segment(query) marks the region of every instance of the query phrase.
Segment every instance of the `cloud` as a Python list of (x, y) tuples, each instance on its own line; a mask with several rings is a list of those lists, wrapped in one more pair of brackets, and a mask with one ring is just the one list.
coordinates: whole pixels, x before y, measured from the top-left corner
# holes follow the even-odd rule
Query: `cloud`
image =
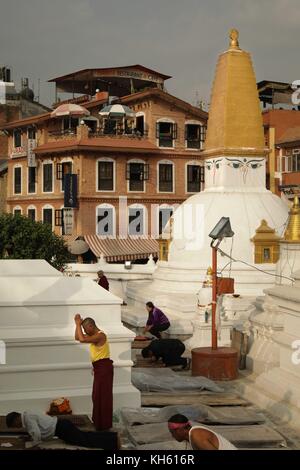
[(288, 81), (299, 79), (297, 56), (300, 17), (299, 0), (184, 0), (98, 0), (20, 0), (2, 0), (0, 21), (1, 59), (2, 65), (12, 65), (14, 79), (19, 80), (21, 76), (28, 76), (37, 88), (37, 79), (41, 79), (41, 101), (50, 104), (54, 98), (53, 86), (47, 83), (47, 79), (87, 67), (104, 67), (139, 63), (174, 76), (167, 84), (168, 90), (178, 96), (189, 101), (194, 101), (196, 90), (205, 101), (209, 100), (210, 89), (218, 54), (227, 48), (229, 28), (234, 27), (240, 29), (240, 46), (252, 53), (258, 81), (264, 79)]

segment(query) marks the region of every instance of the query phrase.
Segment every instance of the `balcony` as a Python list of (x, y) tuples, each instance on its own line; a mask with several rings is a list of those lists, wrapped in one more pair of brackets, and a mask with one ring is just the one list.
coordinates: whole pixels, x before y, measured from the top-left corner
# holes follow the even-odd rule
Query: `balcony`
[[(125, 130), (120, 128), (115, 130), (111, 130), (102, 128), (97, 128), (95, 129), (87, 129), (86, 137), (91, 138), (97, 138), (101, 137), (120, 138), (139, 139), (140, 140), (148, 138), (148, 131), (141, 132), (137, 130), (127, 129)], [(62, 130), (54, 130), (48, 131), (48, 141), (54, 141), (62, 139), (73, 139), (81, 136), (81, 130), (79, 126), (79, 128), (73, 128)]]

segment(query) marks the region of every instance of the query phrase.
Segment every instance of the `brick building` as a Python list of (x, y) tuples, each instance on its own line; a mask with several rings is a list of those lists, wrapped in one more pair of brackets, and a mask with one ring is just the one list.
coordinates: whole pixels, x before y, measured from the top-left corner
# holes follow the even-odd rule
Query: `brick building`
[(268, 188), (278, 195), (283, 194), (292, 200), (294, 192), (290, 187), (300, 185), (300, 165), (292, 163), (298, 158), (291, 156), (297, 153), (299, 146), (300, 114), (300, 106), (294, 103), (292, 96), (295, 90), (289, 83), (263, 81), (258, 83), (258, 88), (260, 99), (263, 104), (263, 119), (266, 144), (270, 149), (267, 168), (267, 184)]
[[(9, 123), (5, 128), (9, 134), (8, 195), (7, 203), (10, 212), (22, 214), (52, 225), (54, 231), (72, 240), (79, 236), (85, 238), (96, 256), (100, 255), (99, 250), (109, 251), (110, 238), (128, 234), (140, 237), (152, 234), (153, 238), (158, 238), (174, 209), (188, 197), (202, 189), (204, 171), (201, 155), (207, 120), (207, 113), (167, 93), (164, 88), (164, 81), (170, 77), (138, 65), (111, 69), (89, 69), (54, 79), (57, 92), (72, 93), (71, 99), (56, 103), (55, 111)], [(134, 112), (134, 116), (119, 118), (105, 117), (98, 113), (107, 105), (115, 103), (128, 107)], [(139, 249), (147, 254), (158, 251), (146, 239)], [(66, 201), (70, 196), (70, 184), (75, 192), (72, 205)], [(106, 238), (101, 247), (95, 247), (99, 240), (99, 236)], [(130, 240), (124, 250), (130, 252)], [(72, 111), (72, 116), (66, 114)]]

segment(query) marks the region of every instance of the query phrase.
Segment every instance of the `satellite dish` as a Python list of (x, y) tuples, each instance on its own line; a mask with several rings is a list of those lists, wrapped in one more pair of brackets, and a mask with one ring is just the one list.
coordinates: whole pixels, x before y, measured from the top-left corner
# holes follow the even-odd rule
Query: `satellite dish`
[(89, 245), (83, 240), (79, 240), (81, 239), (71, 242), (68, 246), (68, 251), (72, 254), (76, 255), (80, 255), (86, 253), (89, 249)]

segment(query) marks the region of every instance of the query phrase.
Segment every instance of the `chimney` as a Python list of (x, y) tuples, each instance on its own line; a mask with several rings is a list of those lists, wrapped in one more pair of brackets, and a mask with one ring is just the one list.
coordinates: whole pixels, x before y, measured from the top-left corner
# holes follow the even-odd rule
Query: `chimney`
[(96, 90), (96, 92), (94, 98), (96, 100), (103, 100), (107, 101), (109, 95), (107, 91), (102, 91)]

